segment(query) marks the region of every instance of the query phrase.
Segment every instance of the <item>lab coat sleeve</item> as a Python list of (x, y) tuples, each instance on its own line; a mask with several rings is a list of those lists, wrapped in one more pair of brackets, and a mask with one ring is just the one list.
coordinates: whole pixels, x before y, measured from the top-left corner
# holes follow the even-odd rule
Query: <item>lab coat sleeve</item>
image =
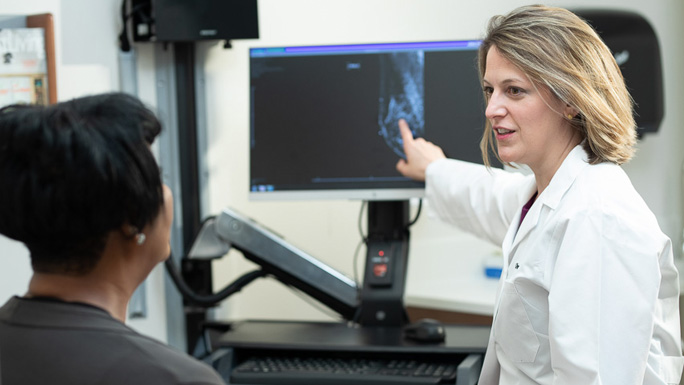
[(534, 190), (534, 176), (525, 176), (519, 173), (509, 172), (499, 169), (488, 169), (482, 165), (451, 159), (443, 159), (430, 164), (426, 171), (426, 197), (428, 201), (431, 215), (500, 246), (503, 241), (508, 229), (516, 214), (531, 196)]
[(656, 238), (653, 232), (634, 226), (638, 221), (607, 215), (597, 208), (582, 211), (558, 225), (554, 231), (554, 236), (561, 240), (550, 280), (549, 297), (549, 335), (551, 362), (554, 373), (554, 384), (610, 384), (631, 385), (643, 384), (654, 325), (653, 316), (656, 306), (660, 282), (659, 257), (664, 252), (662, 238)]

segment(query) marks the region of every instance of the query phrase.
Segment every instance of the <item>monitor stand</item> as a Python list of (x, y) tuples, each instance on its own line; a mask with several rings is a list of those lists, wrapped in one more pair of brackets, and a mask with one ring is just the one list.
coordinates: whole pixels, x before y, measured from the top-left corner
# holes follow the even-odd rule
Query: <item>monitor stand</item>
[(362, 326), (387, 326), (392, 327), (403, 326), (409, 321), (403, 301), (408, 260), (409, 232), (408, 228), (409, 218), (409, 201), (370, 201), (368, 205), (368, 222), (367, 253), (363, 285), (360, 295), (360, 306), (359, 313), (355, 320)]
[(314, 258), (284, 241), (281, 237), (231, 209), (226, 208), (219, 216), (205, 222), (196, 243), (191, 249), (190, 258), (207, 258), (217, 254), (225, 254), (227, 248), (232, 247), (242, 252), (247, 258), (260, 265), (264, 272), (272, 275), (284, 283), (296, 287), (336, 311), (346, 319), (363, 326), (400, 327), (409, 322), (403, 301), (408, 260), (409, 232), (409, 201), (370, 201), (368, 207), (368, 235), (366, 240), (367, 250), (363, 287), (359, 290), (354, 282), (339, 273), (316, 262)]

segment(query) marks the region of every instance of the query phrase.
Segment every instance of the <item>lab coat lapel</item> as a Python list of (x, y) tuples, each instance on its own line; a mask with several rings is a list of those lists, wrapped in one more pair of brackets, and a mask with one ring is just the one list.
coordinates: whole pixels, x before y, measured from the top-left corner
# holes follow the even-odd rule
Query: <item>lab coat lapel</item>
[[(534, 179), (530, 179), (530, 183), (527, 187), (526, 201), (522, 203), (509, 227), (502, 246), (502, 250), (505, 260), (503, 268), (505, 273), (511, 261), (511, 255), (518, 244), (536, 225), (539, 213), (537, 208), (539, 205), (534, 204), (528, 212), (524, 221), (520, 228), (516, 225), (520, 222), (522, 207), (532, 196), (536, 190), (536, 184)], [(535, 217), (533, 221), (529, 220), (531, 216)]]
[[(517, 230), (514, 234), (511, 247), (511, 253), (513, 253), (522, 240), (524, 240), (531, 231), (536, 227), (539, 220), (542, 204), (541, 197), (537, 197), (537, 198), (533, 204), (530, 208), (522, 222)], [(522, 208), (521, 208), (517, 216), (519, 222), (520, 220)], [(533, 193), (534, 195), (533, 191), (530, 195), (530, 199)]]
[[(509, 229), (502, 245), (502, 249), (505, 260), (503, 273), (505, 274), (517, 247), (538, 224), (543, 213), (548, 214), (549, 210), (553, 210), (557, 207), (565, 193), (570, 187), (581, 170), (588, 165), (588, 155), (580, 143), (567, 156), (547, 187), (536, 200), (528, 212), (519, 228), (517, 225), (520, 221), (522, 205), (520, 207)], [(536, 190), (536, 183), (533, 179), (528, 187), (528, 200)]]

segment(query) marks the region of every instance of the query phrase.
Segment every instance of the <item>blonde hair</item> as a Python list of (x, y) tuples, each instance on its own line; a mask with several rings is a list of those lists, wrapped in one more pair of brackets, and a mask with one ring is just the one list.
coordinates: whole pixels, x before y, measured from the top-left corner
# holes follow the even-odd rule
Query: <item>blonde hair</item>
[[(591, 163), (609, 162), (620, 164), (627, 162), (633, 156), (636, 139), (636, 126), (633, 115), (633, 101), (627, 89), (621, 72), (611, 52), (590, 25), (568, 10), (540, 5), (519, 7), (505, 16), (494, 16), (489, 22), (487, 32), (479, 51), (478, 65), (481, 81), (485, 74), (487, 52), (495, 45), (499, 53), (528, 76), (533, 83), (547, 87), (560, 100), (578, 111), (578, 115), (571, 120), (572, 127), (580, 132)], [(488, 120), (480, 145), (484, 162), (489, 166), (488, 148), (491, 148), (498, 158), (491, 124)]]

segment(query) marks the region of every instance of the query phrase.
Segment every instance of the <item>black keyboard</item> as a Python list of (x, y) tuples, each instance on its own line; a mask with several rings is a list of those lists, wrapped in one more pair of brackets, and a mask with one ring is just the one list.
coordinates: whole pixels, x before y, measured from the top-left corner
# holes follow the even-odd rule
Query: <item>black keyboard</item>
[(416, 360), (386, 360), (339, 358), (321, 358), (311, 357), (299, 358), (277, 357), (257, 357), (248, 359), (236, 367), (232, 372), (230, 380), (232, 384), (325, 385), (366, 384), (380, 385), (403, 384), (455, 384), (457, 368), (457, 364), (441, 363), (434, 363)]

